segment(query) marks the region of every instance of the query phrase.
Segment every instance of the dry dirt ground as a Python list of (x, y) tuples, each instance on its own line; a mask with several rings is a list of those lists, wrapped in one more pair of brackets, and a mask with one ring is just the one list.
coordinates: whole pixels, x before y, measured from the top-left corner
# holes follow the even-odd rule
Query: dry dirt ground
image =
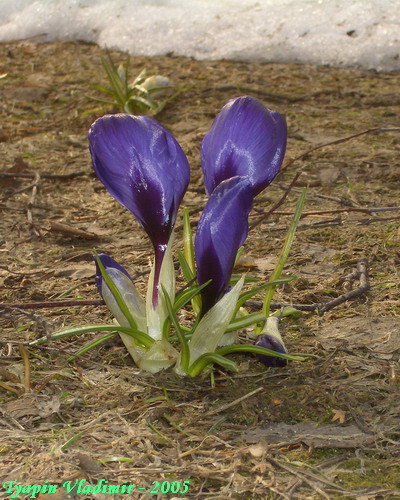
[[(88, 95), (97, 95), (91, 84), (106, 84), (99, 46), (81, 43), (38, 44), (25, 41), (0, 46), (0, 99), (0, 280), (0, 396), (1, 400), (0, 483), (13, 480), (25, 487), (18, 498), (30, 498), (26, 485), (55, 484), (82, 477), (96, 485), (100, 477), (114, 485), (137, 484), (130, 494), (85, 493), (68, 495), (60, 487), (54, 498), (211, 498), (215, 499), (318, 498), (400, 498), (400, 414), (399, 391), (400, 306), (399, 287), (399, 156), (400, 74), (312, 66), (198, 61), (176, 57), (132, 58), (132, 76), (145, 67), (151, 72), (169, 76), (182, 91), (157, 118), (175, 134), (191, 162), (192, 182), (184, 201), (196, 222), (204, 202), (199, 155), (201, 140), (219, 109), (230, 97), (246, 94), (257, 96), (269, 107), (286, 114), (289, 131), (286, 168), (256, 202), (250, 221), (254, 223), (238, 273), (246, 271), (265, 280), (270, 275), (301, 188), (308, 185), (306, 207), (286, 270), (299, 278), (276, 292), (275, 302), (311, 305), (329, 302), (353, 289), (359, 292), (322, 315), (313, 310), (283, 323), (284, 333), (290, 352), (311, 354), (304, 363), (290, 363), (285, 369), (266, 369), (254, 357), (236, 356), (241, 371), (234, 375), (216, 370), (213, 384), (209, 375), (185, 381), (168, 372), (152, 376), (135, 369), (121, 342), (115, 339), (68, 364), (67, 357), (96, 337), (95, 333), (30, 348), (25, 343), (64, 326), (112, 321), (106, 307), (95, 302), (98, 298), (93, 279), (92, 249), (108, 252), (126, 267), (144, 291), (151, 252), (147, 238), (128, 212), (115, 203), (92, 173), (86, 138), (88, 128), (97, 116), (114, 111), (91, 100)], [(298, 170), (304, 171), (284, 203), (260, 223), (259, 218), (281, 199)], [(164, 493), (170, 485), (190, 481), (187, 493)], [(43, 307), (45, 302), (65, 301), (63, 307)], [(363, 268), (368, 270), (370, 290), (359, 288), (367, 280)], [(4, 487), (0, 488), (0, 498), (11, 498)], [(114, 53), (116, 61), (124, 61), (125, 55)], [(177, 221), (177, 246), (182, 231)], [(320, 147), (343, 137), (347, 140)], [(348, 137), (378, 127), (357, 137)]]

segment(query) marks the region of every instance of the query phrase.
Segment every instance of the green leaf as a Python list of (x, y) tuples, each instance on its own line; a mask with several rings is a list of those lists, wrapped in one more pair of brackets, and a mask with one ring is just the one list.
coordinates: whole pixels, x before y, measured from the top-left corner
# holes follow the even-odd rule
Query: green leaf
[(191, 282), (195, 279), (195, 275), (191, 269), (189, 264), (186, 259), (183, 253), (178, 249), (177, 254), (178, 252), (178, 258), (184, 277), (187, 282)]
[(193, 334), (189, 344), (190, 356), (192, 363), (205, 353), (214, 352), (217, 346), (233, 318), (236, 305), (244, 280), (243, 276), (242, 279), (227, 293), (203, 316)]
[(127, 96), (126, 93), (126, 87), (118, 74), (118, 70), (109, 54), (107, 56), (102, 58), (102, 63), (113, 90), (115, 99), (119, 103), (120, 107), (123, 107)]
[(236, 318), (230, 323), (228, 327), (224, 332), (227, 333), (242, 329), (247, 327), (253, 324), (258, 323), (266, 320), (265, 316), (261, 313), (258, 312), (250, 314), (240, 318)]
[[(245, 279), (244, 282), (245, 284), (250, 283), (255, 283), (260, 281), (260, 278), (255, 277), (247, 275), (245, 275)], [(229, 284), (231, 286), (235, 285), (239, 280), (242, 277), (233, 275), (230, 279)]]
[[(190, 270), (193, 277), (194, 280), (196, 275), (195, 254), (194, 249), (192, 229), (189, 214), (189, 210), (186, 206), (183, 211), (183, 229), (184, 259), (187, 266)], [(193, 311), (196, 316), (200, 313), (202, 305), (201, 297), (200, 295), (196, 295), (191, 302)]]
[(197, 286), (192, 286), (186, 290), (183, 291), (176, 296), (173, 308), (176, 313), (187, 304), (191, 300), (199, 294), (203, 288), (204, 288), (209, 284), (211, 280), (210, 280), (205, 283), (201, 285)]
[(289, 276), (289, 277), (273, 280), (251, 289), (247, 291), (240, 295), (237, 305), (236, 310), (243, 306), (245, 302), (258, 293), (268, 288), (272, 287), (275, 289), (278, 285), (287, 283), (296, 279), (296, 276)]
[(112, 96), (114, 95), (114, 93), (112, 89), (110, 89), (110, 88), (95, 84), (90, 85), (95, 89), (101, 92), (106, 93)]
[(236, 344), (237, 345), (232, 345), (221, 348), (216, 351), (216, 354), (223, 356), (234, 353), (239, 352), (249, 352), (257, 354), (265, 355), (282, 358), (291, 361), (305, 361), (305, 358), (302, 356), (286, 354), (278, 353), (275, 351), (258, 346), (254, 345)]
[(167, 291), (163, 285), (161, 284), (164, 295), (165, 301), (171, 321), (176, 330), (179, 340), (181, 347), (181, 364), (184, 370), (187, 370), (190, 360), (189, 346), (186, 340), (185, 335), (177, 319), (169, 296)]
[(118, 325), (94, 324), (81, 326), (76, 326), (61, 330), (55, 333), (50, 336), (42, 337), (29, 343), (30, 346), (40, 345), (52, 340), (57, 340), (62, 338), (66, 338), (78, 335), (95, 332), (103, 332), (107, 331), (112, 332), (120, 332), (128, 335), (134, 338), (139, 343), (148, 348), (153, 344), (154, 340), (145, 333), (131, 328)]
[[(305, 201), (306, 189), (304, 189), (298, 201), (293, 218), (289, 227), (281, 253), (275, 268), (271, 276), (271, 281), (278, 280), (280, 277), (289, 255), (295, 236), (296, 231), (301, 215)], [(270, 306), (275, 290), (275, 286), (268, 290), (264, 298), (262, 311), (267, 318), (270, 313)]]
[(109, 334), (101, 337), (92, 341), (82, 348), (78, 350), (75, 354), (67, 358), (67, 362), (69, 362), (73, 361), (80, 356), (93, 349), (99, 346), (118, 335), (117, 333), (111, 333)]
[(222, 356), (217, 353), (205, 353), (196, 360), (189, 368), (188, 373), (190, 376), (195, 377), (203, 371), (211, 364), (217, 364), (223, 367), (224, 369), (235, 372), (238, 372), (238, 368), (235, 362)]
[(132, 329), (137, 330), (137, 326), (136, 322), (131, 313), (120, 292), (107, 272), (98, 255), (95, 253), (95, 259), (101, 273), (102, 277), (110, 290), (116, 301), (118, 305), (125, 317), (128, 321)]
[(238, 250), (235, 258), (234, 267), (237, 265), (240, 258), (244, 251), (244, 246), (241, 246)]

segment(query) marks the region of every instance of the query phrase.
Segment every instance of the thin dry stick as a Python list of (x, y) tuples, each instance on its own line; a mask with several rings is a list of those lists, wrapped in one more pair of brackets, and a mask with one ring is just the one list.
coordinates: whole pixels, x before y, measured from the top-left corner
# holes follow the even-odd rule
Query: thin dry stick
[[(371, 207), (367, 208), (355, 207), (351, 207), (340, 209), (324, 210), (316, 211), (302, 212), (301, 218), (304, 218), (310, 216), (330, 214), (335, 214), (351, 212), (357, 212), (368, 213), (368, 214), (386, 211), (400, 211), (400, 206), (395, 206), (393, 207)], [(289, 216), (293, 216), (295, 212), (289, 211), (291, 212), (283, 211), (275, 211), (274, 213), (277, 215)]]
[(357, 270), (359, 274), (359, 287), (353, 290), (341, 295), (325, 304), (319, 304), (317, 309), (319, 314), (321, 315), (339, 305), (347, 301), (360, 296), (366, 293), (370, 288), (368, 280), (368, 263), (366, 259), (361, 259), (357, 265)]
[(24, 383), (25, 391), (26, 393), (30, 392), (31, 388), (30, 380), (31, 378), (31, 372), (29, 359), (28, 354), (23, 344), (19, 344), (18, 347), (19, 347), (19, 351), (23, 360), (24, 366)]
[(25, 303), (0, 303), (0, 310), (5, 309), (38, 309), (45, 308), (64, 307), (83, 306), (88, 305), (92, 306), (103, 305), (106, 303), (101, 299), (94, 299), (92, 300), (76, 300), (54, 301), (43, 302)]
[(27, 216), (28, 224), (30, 225), (35, 236), (40, 236), (40, 234), (35, 228), (33, 223), (32, 208), (34, 204), (36, 198), (39, 182), (40, 184), (40, 174), (37, 172), (35, 175), (34, 181), (32, 185), (32, 192), (30, 200), (27, 206)]
[(301, 170), (297, 172), (281, 198), (269, 211), (264, 214), (258, 219), (250, 224), (249, 226), (249, 230), (253, 229), (256, 226), (269, 217), (275, 210), (281, 206), (294, 186), (299, 177), (302, 175), (303, 171)]
[(222, 406), (215, 410), (210, 411), (205, 414), (205, 416), (212, 416), (222, 412), (240, 403), (246, 399), (254, 395), (255, 394), (264, 390), (264, 387), (258, 387), (258, 388), (239, 398), (230, 403), (223, 405)]
[[(78, 171), (79, 172), (74, 172), (62, 174), (41, 173), (41, 178), (56, 179), (71, 179), (77, 177), (83, 176), (88, 174), (88, 172)], [(0, 170), (0, 177), (21, 178), (35, 179), (36, 174), (28, 173), (23, 173), (1, 172)]]
[[(271, 304), (271, 309), (275, 310), (290, 306), (301, 311), (311, 312), (316, 311), (321, 315), (343, 303), (350, 300), (361, 296), (367, 292), (370, 288), (368, 280), (368, 263), (366, 259), (361, 259), (357, 265), (357, 272), (351, 275), (358, 277), (360, 285), (355, 289), (341, 295), (330, 301), (325, 303), (303, 304)], [(256, 309), (262, 309), (262, 302), (250, 300), (243, 305)]]
[(306, 157), (313, 152), (328, 146), (339, 144), (343, 143), (363, 135), (374, 133), (374, 134), (378, 134), (386, 132), (400, 132), (400, 127), (377, 127), (369, 129), (351, 135), (321, 144), (314, 147), (289, 161), (281, 170), (282, 171), (286, 169), (291, 165), (298, 160)]
[[(380, 127), (372, 128), (355, 134), (338, 139), (316, 146), (296, 157), (290, 160), (282, 167), (281, 172), (287, 169), (291, 165), (297, 161), (306, 157), (310, 154), (325, 147), (343, 143), (366, 134), (374, 133), (377, 134), (385, 132), (400, 131), (400, 127), (392, 127), (388, 128)], [(293, 188), (297, 180), (303, 172), (303, 168), (295, 174), (295, 176), (288, 187), (287, 187), (285, 192), (281, 199), (267, 212), (249, 226), (250, 230), (255, 227), (271, 215), (283, 202)]]
[(294, 475), (303, 481), (307, 484), (313, 489), (321, 495), (329, 500), (330, 496), (329, 496), (314, 483), (321, 483), (335, 490), (344, 491), (340, 486), (310, 471), (306, 470), (299, 470), (278, 460), (273, 459), (272, 457), (268, 457), (268, 461), (273, 465), (286, 471)]

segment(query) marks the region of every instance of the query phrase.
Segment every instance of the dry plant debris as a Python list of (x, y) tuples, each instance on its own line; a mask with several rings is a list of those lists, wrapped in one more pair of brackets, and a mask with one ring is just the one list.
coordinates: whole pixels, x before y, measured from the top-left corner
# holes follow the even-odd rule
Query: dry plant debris
[[(286, 167), (273, 185), (257, 200), (243, 266), (237, 269), (265, 279), (278, 253), (301, 186), (309, 185), (307, 204), (287, 270), (299, 278), (276, 292), (275, 302), (315, 305), (338, 302), (321, 316), (312, 311), (287, 322), (285, 335), (289, 350), (313, 355), (304, 363), (267, 371), (254, 359), (243, 356), (240, 373), (234, 376), (216, 372), (213, 386), (208, 378), (182, 381), (168, 372), (151, 377), (133, 367), (121, 344), (115, 340), (70, 365), (65, 360), (94, 336), (50, 343), (34, 350), (26, 347), (26, 342), (67, 325), (109, 320), (91, 279), (92, 246), (114, 256), (145, 286), (150, 244), (131, 216), (112, 200), (92, 174), (86, 140), (87, 129), (95, 118), (112, 110), (94, 104), (88, 97), (92, 83), (105, 84), (98, 46), (75, 42), (44, 44), (24, 41), (0, 45), (0, 74), (8, 73), (0, 82), (0, 189), (0, 303), (1, 342), (0, 347), (0, 483), (15, 479), (20, 484), (58, 484), (82, 478), (95, 484), (101, 476), (113, 484), (134, 483), (146, 489), (135, 491), (135, 498), (158, 498), (149, 493), (153, 481), (190, 481), (190, 491), (178, 498), (292, 499), (327, 498), (391, 499), (400, 497), (399, 298), (399, 153), (399, 74), (312, 66), (197, 61), (174, 57), (132, 58), (132, 70), (144, 68), (167, 76), (184, 90), (158, 117), (176, 135), (192, 164), (192, 185), (184, 201), (196, 218), (205, 201), (198, 158), (201, 140), (219, 109), (231, 97), (248, 93), (288, 116), (289, 140)], [(364, 261), (368, 258), (369, 290), (343, 301), (337, 300), (358, 287)], [(117, 494), (94, 493), (76, 498), (128, 498)], [(57, 498), (74, 498), (60, 487)], [(116, 61), (124, 61), (124, 54), (112, 53)], [(56, 308), (34, 306), (59, 302)]]

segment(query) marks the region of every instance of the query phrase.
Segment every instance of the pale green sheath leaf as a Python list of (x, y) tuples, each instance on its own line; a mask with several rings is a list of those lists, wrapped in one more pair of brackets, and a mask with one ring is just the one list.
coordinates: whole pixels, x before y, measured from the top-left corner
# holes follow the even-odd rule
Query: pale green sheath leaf
[(151, 373), (155, 373), (169, 367), (176, 362), (179, 355), (179, 353), (166, 339), (161, 339), (153, 344), (150, 349), (146, 351), (136, 363), (138, 367)]
[[(124, 274), (117, 269), (112, 268), (108, 268), (107, 273), (118, 289), (125, 303), (136, 323), (139, 330), (143, 332), (147, 331), (145, 312), (145, 303), (143, 298), (139, 293), (130, 279)], [(122, 326), (130, 326), (129, 321), (120, 308), (113, 294), (103, 278), (102, 289), (103, 299), (114, 316), (117, 322)], [(137, 346), (133, 338), (125, 333), (119, 332), (120, 337), (133, 359), (137, 364), (144, 351)]]
[(233, 288), (218, 301), (205, 315), (199, 323), (189, 343), (190, 359), (191, 365), (197, 358), (206, 353), (210, 353), (214, 352), (222, 338), (231, 320), (235, 310), (237, 301), (244, 282), (244, 277), (242, 277)]
[(269, 317), (268, 317), (262, 330), (260, 334), (261, 335), (269, 335), (275, 337), (282, 345), (285, 349), (287, 351), (286, 347), (283, 340), (278, 328), (279, 322), (280, 321), (279, 317), (275, 316), (271, 316)]

